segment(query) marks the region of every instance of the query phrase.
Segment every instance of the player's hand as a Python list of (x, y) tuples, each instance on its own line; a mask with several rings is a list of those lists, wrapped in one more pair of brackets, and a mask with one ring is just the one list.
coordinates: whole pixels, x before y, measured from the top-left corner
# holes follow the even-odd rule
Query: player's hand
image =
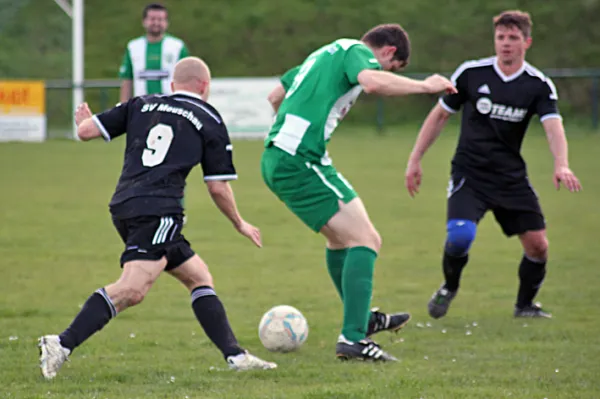
[(572, 171), (568, 167), (564, 166), (559, 166), (561, 167), (556, 167), (553, 176), (553, 181), (557, 191), (560, 187), (561, 182), (570, 192), (579, 192), (582, 188), (581, 184), (578, 179)]
[(422, 170), (420, 161), (416, 160), (409, 160), (405, 173), (405, 185), (411, 197), (414, 197), (415, 194), (419, 192), (419, 188), (421, 183), (422, 175)]
[(441, 92), (444, 92), (448, 94), (453, 94), (458, 92), (456, 88), (451, 81), (444, 77), (438, 74), (434, 74), (426, 78), (424, 82), (427, 92), (433, 94)]
[(93, 116), (92, 115), (92, 114), (87, 103), (83, 103), (78, 106), (77, 106), (75, 114), (75, 121), (77, 126), (78, 126), (85, 120)]
[(257, 247), (262, 248), (262, 243), (260, 230), (252, 225), (244, 221), (242, 221), (240, 225), (236, 227), (237, 231), (244, 236), (251, 240)]

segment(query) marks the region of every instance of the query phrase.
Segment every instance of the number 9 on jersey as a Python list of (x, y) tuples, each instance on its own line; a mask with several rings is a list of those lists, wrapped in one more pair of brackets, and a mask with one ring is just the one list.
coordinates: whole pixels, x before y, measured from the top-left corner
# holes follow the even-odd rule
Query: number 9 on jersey
[(153, 167), (163, 163), (173, 139), (174, 135), (172, 128), (168, 125), (159, 123), (150, 130), (146, 142), (146, 147), (143, 152), (142, 157), (142, 164), (147, 167)]

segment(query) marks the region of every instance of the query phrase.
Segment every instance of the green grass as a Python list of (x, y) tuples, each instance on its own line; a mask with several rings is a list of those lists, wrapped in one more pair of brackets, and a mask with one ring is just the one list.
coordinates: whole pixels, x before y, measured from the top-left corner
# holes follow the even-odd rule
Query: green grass
[[(233, 184), (242, 214), (262, 229), (265, 247), (259, 251), (235, 232), (208, 199), (199, 171), (190, 175), (187, 201), (189, 221), (184, 233), (211, 268), (217, 287), (241, 343), (260, 356), (277, 361), (280, 367), (273, 372), (234, 373), (225, 370), (225, 363), (195, 321), (185, 289), (165, 274), (139, 307), (126, 311), (77, 350), (54, 381), (44, 381), (38, 372), (36, 340), (41, 334), (57, 333), (67, 326), (91, 292), (119, 277), (118, 259), (122, 246), (109, 218), (107, 204), (119, 174), (124, 140), (109, 144), (53, 141), (42, 144), (0, 144), (0, 257), (2, 264), (0, 315), (0, 398), (8, 398), (390, 398), (596, 398), (600, 396), (598, 292), (600, 272), (595, 251), (598, 241), (600, 183), (597, 178), (600, 137), (584, 130), (573, 131), (570, 138), (571, 165), (584, 183), (584, 191), (576, 195), (554, 190), (551, 184), (552, 159), (540, 130), (531, 131), (524, 147), (532, 180), (541, 197), (548, 222), (551, 259), (547, 278), (539, 298), (554, 314), (554, 320), (526, 321), (511, 318), (517, 283), (517, 267), (522, 251), (516, 239), (506, 240), (490, 214), (482, 222), (460, 293), (446, 319), (430, 320), (425, 305), (441, 280), (440, 254), (445, 232), (445, 197), (449, 160), (456, 142), (450, 128), (424, 160), (425, 176), (420, 196), (410, 200), (403, 187), (403, 168), (414, 139), (415, 125), (388, 129), (388, 135), (376, 138), (373, 133), (347, 129), (337, 132), (330, 149), (336, 164), (361, 195), (384, 241), (375, 276), (374, 304), (385, 310), (410, 310), (414, 320), (397, 336), (382, 334), (376, 339), (402, 361), (393, 365), (341, 364), (334, 359), (334, 345), (341, 323), (341, 307), (324, 265), (323, 239), (309, 231), (268, 192), (259, 175), (260, 142), (235, 142), (235, 159), (241, 180)], [(311, 329), (306, 344), (295, 354), (271, 354), (261, 347), (257, 334), (257, 324), (264, 311), (275, 304), (291, 304), (305, 313)]]

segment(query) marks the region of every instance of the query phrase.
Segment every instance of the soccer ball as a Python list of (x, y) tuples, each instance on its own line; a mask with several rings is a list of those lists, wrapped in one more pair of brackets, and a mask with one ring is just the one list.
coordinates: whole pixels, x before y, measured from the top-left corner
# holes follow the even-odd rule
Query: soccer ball
[(280, 305), (272, 308), (266, 312), (260, 320), (258, 332), (261, 341), (264, 347), (270, 351), (279, 352), (290, 352), (299, 348), (307, 339), (309, 330), (307, 322), (305, 318), (299, 310), (291, 306), (284, 305)]

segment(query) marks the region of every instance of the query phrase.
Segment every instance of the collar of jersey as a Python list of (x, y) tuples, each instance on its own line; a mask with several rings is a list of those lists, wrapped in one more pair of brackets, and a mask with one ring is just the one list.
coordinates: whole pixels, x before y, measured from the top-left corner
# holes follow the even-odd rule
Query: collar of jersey
[(495, 71), (498, 75), (504, 82), (508, 82), (514, 80), (520, 76), (525, 70), (525, 68), (527, 63), (528, 62), (524, 61), (522, 67), (514, 73), (508, 76), (503, 73), (498, 64), (498, 59), (497, 57), (493, 57), (493, 67)]
[(190, 97), (196, 98), (197, 99), (202, 100), (202, 97), (199, 95), (195, 93), (183, 90), (178, 90), (172, 93), (174, 94), (171, 95), (184, 95)]

